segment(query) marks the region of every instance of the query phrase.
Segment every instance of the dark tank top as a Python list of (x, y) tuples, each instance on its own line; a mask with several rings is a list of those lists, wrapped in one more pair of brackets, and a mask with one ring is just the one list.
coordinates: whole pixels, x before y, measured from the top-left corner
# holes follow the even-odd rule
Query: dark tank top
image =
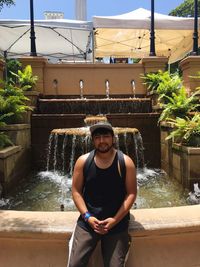
[[(104, 169), (99, 168), (95, 163), (94, 158), (91, 163), (90, 167), (85, 178), (83, 189), (83, 198), (86, 204), (88, 211), (95, 217), (100, 220), (102, 220), (115, 215), (121, 206), (123, 202), (126, 195), (125, 180), (124, 178), (120, 176), (118, 169), (118, 157), (116, 152), (115, 158), (112, 163), (108, 168)], [(122, 220), (109, 231), (109, 233), (114, 233), (126, 230), (128, 226), (129, 216), (129, 212)], [(83, 220), (81, 216), (78, 219), (78, 225), (83, 228), (89, 231), (93, 231), (88, 223)]]

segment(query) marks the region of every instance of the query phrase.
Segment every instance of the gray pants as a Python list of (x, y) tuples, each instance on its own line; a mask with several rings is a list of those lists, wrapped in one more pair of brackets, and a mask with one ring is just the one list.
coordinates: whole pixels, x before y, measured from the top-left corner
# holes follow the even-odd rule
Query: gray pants
[(75, 229), (71, 253), (69, 261), (69, 267), (86, 267), (89, 261), (90, 257), (96, 246), (101, 239), (101, 248), (104, 265), (104, 267), (124, 267), (126, 256), (128, 252), (130, 245), (130, 237), (128, 234), (128, 230), (119, 233), (108, 235), (100, 235), (94, 232), (89, 232), (83, 229), (77, 225)]

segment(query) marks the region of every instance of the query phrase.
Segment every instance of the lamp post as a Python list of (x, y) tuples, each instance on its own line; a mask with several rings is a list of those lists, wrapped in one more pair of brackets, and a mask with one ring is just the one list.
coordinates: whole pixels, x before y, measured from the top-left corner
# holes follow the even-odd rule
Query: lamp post
[(36, 49), (35, 39), (36, 39), (35, 35), (34, 26), (34, 15), (33, 4), (33, 0), (30, 0), (30, 18), (31, 26), (30, 33), (31, 45), (31, 49), (30, 56), (37, 56)]
[(193, 50), (191, 54), (194, 55), (198, 55), (198, 0), (194, 0), (194, 26), (193, 41)]
[(151, 24), (150, 39), (150, 52), (149, 56), (156, 56), (155, 49), (155, 38), (154, 23), (154, 0), (151, 0)]

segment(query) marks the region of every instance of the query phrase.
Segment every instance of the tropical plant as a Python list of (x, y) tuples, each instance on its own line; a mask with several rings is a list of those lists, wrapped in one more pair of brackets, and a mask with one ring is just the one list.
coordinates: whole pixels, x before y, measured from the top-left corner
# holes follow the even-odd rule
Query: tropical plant
[(200, 93), (200, 91), (197, 91), (194, 93), (189, 97), (188, 96), (185, 87), (182, 86), (180, 89), (178, 94), (172, 93), (172, 97), (166, 96), (167, 100), (168, 98), (168, 103), (164, 105), (164, 108), (160, 116), (159, 121), (160, 122), (166, 120), (174, 119), (177, 117), (186, 118), (189, 112), (197, 110), (198, 107), (200, 106), (198, 98), (195, 96)]
[(154, 72), (146, 73), (143, 77), (142, 75), (142, 80), (143, 78), (145, 82), (144, 83), (147, 87), (148, 90), (150, 94), (157, 93), (157, 89), (159, 85), (162, 81), (163, 80), (163, 76), (167, 75), (165, 74), (167, 73), (163, 73), (160, 69), (158, 72)]
[[(18, 80), (16, 76), (16, 72), (17, 73), (19, 72), (17, 71), (22, 69), (22, 65), (20, 61), (16, 59), (7, 59), (6, 62), (6, 81), (11, 83), (16, 84)], [(13, 74), (14, 72), (14, 76)]]
[(0, 114), (1, 122), (12, 124), (13, 123), (17, 123), (21, 118), (23, 114), (29, 110), (31, 110), (31, 108), (25, 104), (25, 101), (29, 101), (29, 99), (28, 98), (24, 96), (23, 90), (17, 87), (10, 83), (1, 81), (0, 82), (2, 86), (0, 89)]
[[(194, 146), (200, 146), (200, 115), (199, 113), (195, 113), (195, 114), (192, 118), (188, 117), (182, 118), (177, 117), (176, 119), (172, 119), (170, 120), (174, 125), (174, 129), (169, 135), (166, 139), (166, 140), (171, 139), (180, 140), (178, 141), (182, 144)], [(196, 143), (196, 141), (198, 137), (198, 141)]]
[(178, 74), (179, 73), (175, 73), (171, 74), (167, 71), (164, 72), (160, 70), (158, 72), (154, 73), (149, 73), (145, 74), (142, 78), (146, 81), (143, 83), (147, 85), (147, 88), (150, 93), (154, 93), (158, 95), (159, 96), (158, 100), (163, 103), (167, 103), (168, 101), (168, 97), (171, 97), (173, 93), (178, 93), (178, 92), (182, 85), (182, 81)]
[(2, 149), (9, 146), (12, 146), (13, 144), (10, 139), (6, 134), (3, 133), (5, 132), (0, 132), (0, 149)]
[(28, 90), (32, 90), (36, 84), (36, 83), (38, 80), (38, 76), (34, 75), (33, 76), (32, 69), (31, 65), (28, 65), (22, 70), (19, 69), (17, 73), (11, 72), (13, 76), (16, 76), (17, 78), (17, 83), (21, 89), (22, 88), (24, 91)]
[[(10, 139), (4, 132), (0, 132), (0, 149), (4, 148), (8, 146), (13, 145), (13, 144)], [(6, 125), (7, 124), (1, 121), (2, 120), (2, 116), (0, 116), (0, 127), (2, 127)]]

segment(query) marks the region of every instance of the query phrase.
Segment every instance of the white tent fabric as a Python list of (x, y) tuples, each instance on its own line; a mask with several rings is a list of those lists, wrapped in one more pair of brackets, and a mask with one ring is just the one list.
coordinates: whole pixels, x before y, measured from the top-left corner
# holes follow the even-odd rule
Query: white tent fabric
[[(71, 20), (60, 19), (58, 20), (35, 20), (35, 28), (36, 44), (37, 56), (44, 56), (49, 58), (79, 61), (82, 60), (87, 60), (92, 58), (90, 51), (91, 47), (92, 29), (93, 31), (92, 22), (88, 22)], [(19, 56), (30, 55), (30, 21), (8, 20), (0, 20), (0, 51), (3, 56), (6, 50), (8, 57), (15, 57)]]
[[(150, 40), (151, 18), (151, 11), (141, 8), (128, 13), (116, 16), (107, 16), (105, 17), (93, 16), (93, 25), (96, 30), (95, 33), (95, 57), (104, 57), (109, 56), (118, 57), (141, 58), (149, 55), (150, 49)], [(154, 13), (155, 21), (155, 48), (157, 56), (165, 56), (169, 58), (169, 64), (183, 58), (186, 54), (192, 50), (193, 40), (194, 18), (177, 17)]]

